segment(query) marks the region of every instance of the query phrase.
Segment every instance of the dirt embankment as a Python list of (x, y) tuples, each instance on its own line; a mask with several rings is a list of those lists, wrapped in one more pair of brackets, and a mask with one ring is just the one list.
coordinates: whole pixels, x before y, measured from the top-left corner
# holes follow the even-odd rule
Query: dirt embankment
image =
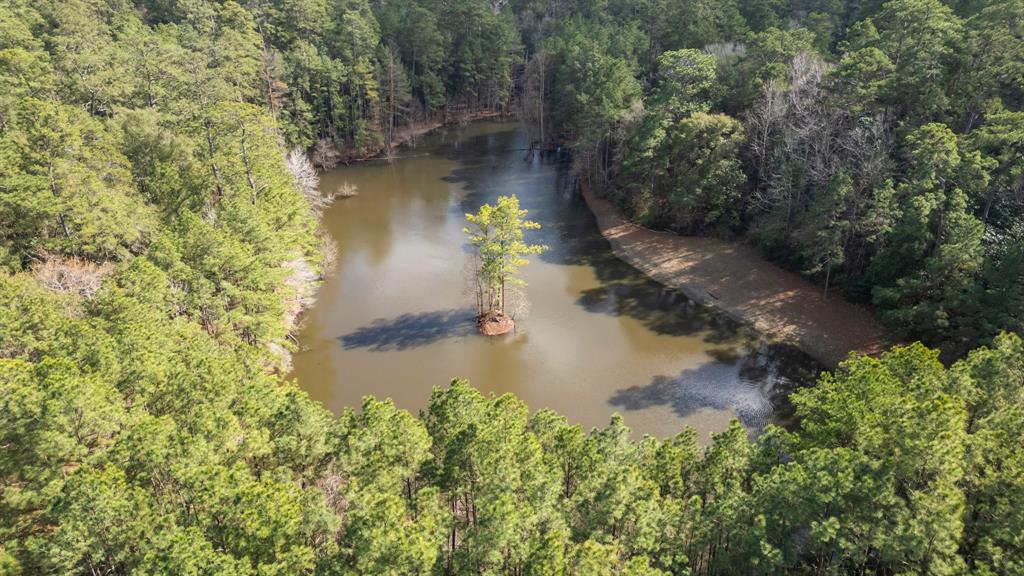
[(851, 353), (877, 354), (884, 350), (886, 339), (882, 329), (868, 309), (855, 305), (835, 296), (825, 299), (820, 288), (798, 275), (783, 269), (763, 259), (752, 247), (739, 243), (710, 238), (680, 236), (672, 233), (652, 231), (628, 221), (606, 200), (597, 197), (584, 185), (583, 195), (595, 216), (602, 233), (611, 243), (618, 256), (658, 282), (682, 291), (693, 300), (719, 309), (771, 338), (795, 345), (830, 368), (834, 367)]
[(506, 334), (515, 330), (515, 323), (512, 318), (499, 311), (484, 313), (477, 318), (477, 324), (480, 333), (485, 336), (497, 336)]

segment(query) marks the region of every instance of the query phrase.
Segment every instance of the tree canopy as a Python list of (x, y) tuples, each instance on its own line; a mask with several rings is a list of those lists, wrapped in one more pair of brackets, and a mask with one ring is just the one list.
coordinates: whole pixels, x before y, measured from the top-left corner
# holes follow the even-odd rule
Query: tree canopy
[(466, 214), (466, 220), (471, 226), (464, 229), (470, 245), (475, 251), (472, 263), (473, 284), (477, 302), (478, 313), (481, 317), (496, 313), (505, 314), (507, 301), (512, 291), (525, 286), (525, 281), (518, 276), (519, 269), (530, 261), (524, 256), (541, 253), (547, 248), (543, 245), (529, 244), (525, 241), (525, 231), (540, 228), (538, 223), (525, 219), (528, 212), (520, 208), (518, 198), (513, 195), (499, 197), (495, 205), (484, 204), (476, 214)]
[[(1024, 459), (1017, 447), (1024, 430), (1022, 135), (1024, 131), (1024, 4), (1021, 0), (838, 2), (608, 0), (604, 2), (365, 0), (0, 0), (0, 402), (0, 574), (355, 575), (359, 574), (1016, 574), (1024, 571)], [(797, 424), (753, 437), (736, 421), (704, 446), (689, 428), (667, 439), (635, 438), (617, 415), (593, 431), (509, 395), (487, 396), (460, 379), (436, 388), (419, 417), (373, 397), (334, 416), (281, 374), (301, 278), (317, 276), (324, 262), (315, 213), (322, 205), (304, 153), (323, 163), (385, 149), (398, 131), (485, 110), (507, 110), (527, 103), (541, 146), (567, 145), (577, 175), (640, 221), (688, 233), (738, 237), (757, 243), (771, 257), (851, 298), (871, 304), (907, 344), (875, 358), (854, 357), (792, 396)], [(480, 244), (507, 275), (525, 252), (523, 212), (510, 197), (474, 218)]]
[(1013, 151), (1016, 116), (1023, 107), (1019, 1), (945, 4), (936, 0), (895, 0), (847, 5), (824, 3), (747, 2), (703, 7), (693, 3), (611, 2), (603, 12), (570, 5), (547, 11), (559, 24), (526, 33), (544, 67), (548, 103), (526, 117), (542, 126), (546, 139), (571, 145), (578, 174), (638, 222), (683, 233), (743, 238), (758, 244), (766, 255), (822, 284), (823, 290), (872, 305), (897, 339), (920, 339), (943, 350), (945, 360), (957, 358), (1005, 330), (1021, 333), (1023, 313), (1016, 300), (994, 285), (995, 270), (1020, 282), (1015, 256), (1020, 247), (1019, 155)]

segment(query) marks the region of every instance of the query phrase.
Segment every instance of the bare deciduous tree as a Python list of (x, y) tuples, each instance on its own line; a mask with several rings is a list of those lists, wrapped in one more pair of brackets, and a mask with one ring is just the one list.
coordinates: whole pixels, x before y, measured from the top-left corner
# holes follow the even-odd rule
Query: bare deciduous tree
[(544, 51), (539, 51), (532, 56), (527, 63), (523, 76), (524, 76), (523, 92), (521, 100), (521, 113), (529, 132), (531, 141), (537, 142), (542, 150), (546, 147), (546, 131), (545, 127), (546, 105), (546, 100), (548, 96), (548, 71), (550, 56)]
[(56, 292), (75, 295), (87, 298), (93, 298), (98, 292), (102, 285), (102, 280), (113, 270), (113, 266), (108, 263), (97, 263), (73, 257), (65, 257), (57, 255), (48, 255), (32, 267), (32, 273), (42, 286)]
[(398, 128), (399, 124), (411, 124), (411, 109), (410, 102), (412, 98), (408, 78), (402, 64), (399, 50), (395, 46), (387, 45), (384, 50), (384, 57), (381, 62), (378, 75), (382, 93), (382, 102), (381, 127), (384, 138), (384, 149), (385, 157), (390, 161), (394, 156), (394, 147), (400, 143)]
[(310, 159), (314, 165), (324, 169), (329, 169), (335, 167), (339, 161), (340, 154), (334, 141), (327, 138), (322, 138), (315, 144), (310, 153)]
[[(843, 232), (835, 238), (846, 257), (838, 259), (856, 267), (861, 260), (860, 254), (871, 249), (887, 228), (887, 223), (878, 216), (885, 212), (887, 176), (892, 172), (887, 136), (882, 120), (867, 112), (853, 112), (836, 102), (844, 96), (836, 93), (830, 74), (832, 67), (815, 55), (799, 54), (789, 64), (785, 82), (768, 82), (761, 99), (746, 116), (750, 161), (756, 174), (756, 185), (749, 202), (759, 228), (783, 236), (808, 257), (814, 252), (824, 224), (839, 226)], [(828, 217), (834, 220), (832, 224), (823, 223), (816, 202), (841, 173), (849, 176), (849, 189)], [(808, 273), (818, 273), (820, 266), (811, 266)]]
[(302, 193), (312, 211), (318, 215), (331, 203), (333, 196), (326, 196), (321, 193), (319, 187), (319, 176), (308, 155), (300, 149), (294, 149), (286, 155), (286, 165), (293, 178), (295, 185)]

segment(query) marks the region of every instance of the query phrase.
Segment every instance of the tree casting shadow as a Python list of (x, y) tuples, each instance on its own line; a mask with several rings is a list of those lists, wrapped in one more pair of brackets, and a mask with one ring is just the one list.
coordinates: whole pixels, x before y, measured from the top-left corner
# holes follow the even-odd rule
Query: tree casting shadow
[(449, 338), (458, 338), (473, 335), (476, 331), (474, 313), (471, 309), (463, 308), (413, 314), (409, 313), (390, 319), (378, 318), (368, 325), (361, 327), (350, 333), (337, 337), (345, 349), (365, 348), (375, 352), (399, 351), (431, 344)]
[(609, 404), (628, 411), (641, 410), (656, 406), (668, 406), (681, 417), (689, 416), (702, 409), (725, 410), (733, 411), (744, 426), (756, 434), (774, 420), (786, 426), (791, 424), (792, 407), (788, 400), (789, 393), (802, 383), (812, 382), (816, 364), (795, 362), (792, 356), (801, 354), (791, 347), (780, 345), (764, 345), (748, 353), (726, 347), (713, 350), (711, 355), (715, 360), (696, 368), (683, 370), (678, 376), (657, 375), (647, 385), (631, 387), (619, 390), (609, 399)]

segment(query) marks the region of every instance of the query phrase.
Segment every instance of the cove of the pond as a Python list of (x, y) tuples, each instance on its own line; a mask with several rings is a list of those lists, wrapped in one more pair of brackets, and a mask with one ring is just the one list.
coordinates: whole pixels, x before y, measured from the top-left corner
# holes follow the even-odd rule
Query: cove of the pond
[[(754, 433), (770, 422), (787, 423), (792, 411), (786, 399), (793, 388), (812, 383), (822, 367), (792, 346), (766, 343), (741, 324), (651, 280), (615, 256), (574, 185), (569, 166), (555, 157), (529, 153), (526, 131), (513, 122), (482, 122), (440, 130), (425, 137), (414, 147), (403, 148), (392, 161), (370, 161), (329, 171), (320, 178), (324, 194), (346, 185), (356, 187), (358, 195), (336, 201), (323, 215), (323, 226), (338, 245), (338, 262), (319, 290), (317, 302), (305, 314), (292, 374), (311, 396), (336, 412), (347, 406), (360, 406), (363, 396), (387, 397), (415, 413), (425, 408), (432, 388), (464, 376), (486, 393), (514, 393), (532, 409), (551, 408), (586, 428), (605, 425), (616, 411), (636, 433), (670, 437), (689, 424), (705, 439), (736, 417)], [(550, 247), (522, 270), (531, 307), (513, 334), (489, 339), (476, 333), (471, 298), (465, 287), (467, 248), (463, 234), (464, 214), (507, 194), (515, 194), (542, 229), (528, 233), (528, 240)]]

